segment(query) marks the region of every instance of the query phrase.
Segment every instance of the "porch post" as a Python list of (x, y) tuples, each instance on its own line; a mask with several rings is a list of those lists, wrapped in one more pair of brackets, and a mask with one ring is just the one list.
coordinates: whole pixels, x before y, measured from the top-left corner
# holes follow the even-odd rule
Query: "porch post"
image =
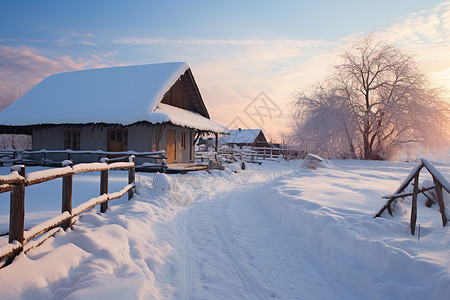
[(218, 133), (215, 133), (215, 152), (218, 152)]

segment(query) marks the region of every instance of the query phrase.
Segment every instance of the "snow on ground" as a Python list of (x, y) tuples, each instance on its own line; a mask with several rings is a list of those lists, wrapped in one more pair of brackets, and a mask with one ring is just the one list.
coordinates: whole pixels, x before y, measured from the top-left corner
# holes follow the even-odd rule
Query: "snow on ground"
[[(58, 233), (41, 246), (17, 257), (13, 264), (0, 270), (0, 288), (4, 299), (329, 299), (447, 299), (450, 294), (450, 227), (443, 228), (437, 207), (425, 208), (423, 198), (419, 199), (418, 222), (421, 226), (421, 237), (409, 235), (409, 204), (408, 199), (397, 206), (393, 217), (372, 218), (385, 202), (380, 196), (393, 193), (416, 164), (346, 160), (332, 160), (334, 168), (300, 169), (301, 162), (264, 162), (261, 166), (251, 165), (239, 174), (229, 171), (196, 172), (184, 175), (157, 176), (157, 184), (152, 188), (153, 174), (140, 174), (138, 194), (129, 202), (124, 199), (113, 201), (107, 214), (101, 214), (96, 209), (81, 215), (72, 230)], [(41, 191), (33, 191), (46, 212), (59, 207), (59, 194), (43, 186)], [(99, 184), (89, 174), (78, 179), (76, 174), (75, 179), (86, 197), (89, 190), (96, 196)], [(0, 197), (1, 228), (7, 224), (4, 199)], [(437, 168), (450, 179), (450, 164), (436, 163)], [(27, 208), (27, 217), (36, 223), (37, 206)], [(117, 189), (126, 184), (126, 177), (116, 173)], [(447, 206), (450, 201), (446, 193)]]

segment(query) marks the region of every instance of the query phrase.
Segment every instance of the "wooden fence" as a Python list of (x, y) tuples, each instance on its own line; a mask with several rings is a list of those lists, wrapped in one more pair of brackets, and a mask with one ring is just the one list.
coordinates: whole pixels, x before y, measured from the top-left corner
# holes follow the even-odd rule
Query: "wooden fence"
[[(412, 198), (410, 225), (411, 234), (414, 235), (415, 231), (417, 216), (417, 198), (418, 194), (422, 193), (433, 202), (435, 202), (424, 193), (431, 190), (435, 190), (437, 203), (439, 206), (439, 210), (441, 214), (442, 222), (443, 226), (446, 226), (448, 220), (446, 215), (443, 194), (443, 189), (450, 193), (450, 183), (427, 159), (421, 159), (421, 163), (413, 169), (400, 186), (395, 192), (394, 194), (382, 197), (389, 199), (380, 210), (373, 218), (380, 217), (386, 209), (391, 216), (393, 216), (391, 205), (400, 198), (411, 196)], [(420, 172), (423, 168), (427, 169), (432, 177), (434, 185), (430, 187), (420, 188), (419, 185), (419, 178)], [(404, 192), (411, 182), (413, 182), (413, 192)]]
[(253, 163), (261, 163), (266, 160), (276, 161), (280, 155), (286, 160), (299, 159), (305, 158), (306, 154), (305, 152), (300, 150), (294, 149), (289, 149), (286, 147), (281, 148), (275, 147), (249, 147), (241, 149), (227, 148), (221, 149), (217, 152), (203, 151), (196, 151), (195, 156), (196, 160), (203, 162), (207, 162), (211, 160), (216, 161), (218, 157), (222, 157), (229, 161), (243, 161)]
[(98, 150), (94, 151), (86, 150), (73, 150), (69, 149), (63, 150), (41, 150), (37, 151), (25, 150), (0, 149), (0, 162), (6, 163), (32, 165), (53, 166), (61, 166), (62, 160), (70, 160), (75, 161), (75, 159), (80, 160), (77, 162), (88, 162), (99, 161), (103, 158), (108, 157), (117, 157), (109, 160), (121, 160), (131, 155), (138, 157), (144, 160), (150, 160), (161, 161), (161, 165), (165, 165), (166, 153), (164, 150), (149, 152), (143, 152), (129, 151), (115, 152)]
[[(72, 225), (72, 218), (100, 204), (100, 210), (103, 214), (108, 209), (108, 201), (119, 198), (128, 193), (128, 199), (133, 198), (133, 191), (135, 187), (135, 169), (134, 156), (130, 156), (127, 162), (121, 162), (109, 163), (109, 160), (105, 158), (99, 163), (87, 163), (72, 165), (70, 161), (66, 161), (65, 166), (58, 168), (33, 172), (25, 175), (25, 166), (21, 165), (15, 165), (11, 167), (11, 173), (8, 175), (0, 176), (0, 193), (10, 192), (10, 212), (9, 235), (9, 244), (0, 248), (0, 262), (7, 258), (3, 265), (11, 263), (14, 257), (22, 251), (26, 252), (32, 248), (41, 244), (44, 240), (58, 231), (60, 225), (64, 230)], [(26, 187), (56, 179), (62, 177), (62, 213), (58, 216), (44, 222), (25, 231), (24, 227), (25, 217), (25, 193)], [(72, 184), (74, 174), (100, 171), (100, 196), (89, 200), (72, 209)], [(108, 193), (108, 184), (109, 170), (115, 169), (128, 169), (128, 184), (120, 191), (113, 193)], [(33, 243), (26, 244), (46, 232), (48, 234)]]

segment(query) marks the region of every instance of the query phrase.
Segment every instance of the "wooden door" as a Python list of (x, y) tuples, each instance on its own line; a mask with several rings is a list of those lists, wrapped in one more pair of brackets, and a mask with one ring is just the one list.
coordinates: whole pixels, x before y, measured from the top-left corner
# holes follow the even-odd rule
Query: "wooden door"
[(168, 129), (167, 132), (167, 158), (168, 156), (167, 162), (174, 162), (176, 159), (176, 131), (171, 129)]
[(128, 151), (128, 134), (127, 129), (109, 129), (108, 132), (108, 151), (113, 152), (117, 152)]

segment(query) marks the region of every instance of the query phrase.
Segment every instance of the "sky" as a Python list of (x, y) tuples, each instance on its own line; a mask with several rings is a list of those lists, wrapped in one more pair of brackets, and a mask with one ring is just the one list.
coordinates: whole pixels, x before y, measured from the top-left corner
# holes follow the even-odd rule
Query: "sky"
[(267, 138), (280, 141), (282, 134), (289, 131), (290, 103), (296, 93), (325, 78), (342, 55), (357, 40), (373, 33), (378, 39), (392, 43), (412, 55), (435, 84), (450, 89), (450, 1), (418, 0), (381, 0), (376, 2), (363, 0), (333, 1), (286, 0), (272, 1), (265, 0), (253, 1), (120, 1), (102, 0), (60, 1), (0, 0), (0, 89), (12, 86), (26, 91), (51, 74), (69, 71), (105, 67), (179, 61), (188, 62), (211, 117), (214, 121), (231, 128), (263, 128)]

